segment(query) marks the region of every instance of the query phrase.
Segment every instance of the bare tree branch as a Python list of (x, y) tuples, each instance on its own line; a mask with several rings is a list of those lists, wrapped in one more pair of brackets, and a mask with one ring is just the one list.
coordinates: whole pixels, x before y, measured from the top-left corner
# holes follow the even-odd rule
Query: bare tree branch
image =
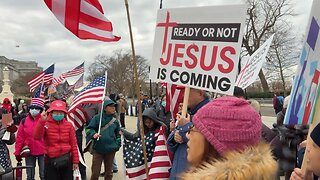
[[(124, 52), (123, 50), (119, 50), (114, 52), (112, 56), (101, 55), (95, 56), (95, 62), (90, 65), (89, 70), (89, 75), (88, 80), (91, 81), (98, 76), (103, 75), (106, 70), (108, 72), (107, 89), (107, 93), (123, 93), (126, 95), (134, 95), (135, 84), (133, 67), (131, 53), (129, 52)], [(137, 55), (136, 57), (137, 61), (138, 71), (139, 82), (143, 83), (147, 80), (148, 76), (148, 69), (149, 65), (147, 64), (147, 60), (141, 56)]]
[[(294, 16), (293, 10), (289, 0), (246, 0), (249, 7), (247, 11), (247, 15), (245, 33), (243, 38), (243, 42), (242, 46), (245, 52), (240, 53), (243, 55), (247, 54), (252, 55), (260, 46), (273, 32), (273, 28), (280, 24), (288, 24), (287, 17)], [(259, 76), (261, 83), (262, 87), (265, 92), (269, 91), (268, 83), (266, 77), (262, 70), (259, 72)], [(279, 64), (272, 62), (277, 58), (272, 57), (266, 58), (270, 65), (274, 65), (274, 67), (279, 67)], [(278, 54), (278, 57), (283, 59), (282, 54)], [(281, 42), (282, 47), (286, 42)], [(287, 39), (287, 42), (291, 42), (290, 39)], [(267, 69), (266, 72), (270, 72)]]

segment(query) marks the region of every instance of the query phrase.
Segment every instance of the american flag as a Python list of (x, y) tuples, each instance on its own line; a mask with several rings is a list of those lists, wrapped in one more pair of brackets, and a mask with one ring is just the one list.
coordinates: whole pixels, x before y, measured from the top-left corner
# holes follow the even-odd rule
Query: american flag
[(35, 93), (34, 97), (31, 100), (31, 105), (37, 105), (43, 107), (44, 105), (44, 84), (43, 82)]
[(184, 90), (180, 88), (177, 88), (178, 86), (174, 84), (172, 84), (166, 83), (166, 111), (169, 112), (170, 110), (172, 117), (172, 119), (175, 119), (176, 115), (178, 112), (178, 110), (179, 104), (183, 102), (183, 100)]
[(64, 73), (59, 76), (60, 77), (54, 78), (53, 77), (53, 82), (54, 86), (56, 86), (62, 82), (65, 78), (76, 76), (84, 73), (84, 62), (72, 70)]
[(103, 76), (97, 78), (86, 87), (79, 92), (73, 99), (69, 109), (69, 110), (71, 113), (74, 109), (82, 104), (87, 103), (101, 103), (103, 99), (104, 93), (105, 80), (106, 80), (105, 76)]
[[(150, 132), (145, 135), (146, 151), (149, 170), (149, 179), (168, 179), (170, 175), (169, 170), (171, 167), (171, 161), (170, 154), (167, 147), (165, 133), (165, 129), (163, 125), (159, 130), (155, 132)], [(137, 180), (141, 180), (146, 179), (146, 174), (145, 170), (143, 150), (140, 137), (132, 141), (125, 139), (124, 143), (125, 142), (123, 150), (125, 166), (126, 168), (126, 173), (127, 179)]]
[(72, 70), (65, 73), (63, 73), (65, 78), (76, 76), (84, 73), (84, 62)]
[(54, 77), (52, 81), (52, 83), (55, 87), (56, 86), (62, 82), (65, 78), (64, 78), (63, 74), (58, 77)]
[(74, 90), (79, 88), (83, 86), (83, 75), (74, 83), (76, 84), (71, 85), (65, 90), (63, 92), (63, 99), (67, 99), (70, 93), (74, 91)]
[(76, 83), (70, 86), (69, 87), (69, 91), (72, 90), (77, 89), (83, 86), (83, 78), (84, 76), (83, 75), (75, 82)]
[(26, 84), (28, 84), (30, 88), (30, 92), (33, 92), (36, 87), (39, 86), (40, 82), (41, 84), (43, 80), (45, 85), (46, 84), (51, 83), (53, 77), (54, 69), (54, 64), (53, 64), (50, 66), (45, 70), (37, 75)]
[(61, 98), (66, 99), (71, 91), (69, 89), (70, 86), (68, 82), (69, 81), (65, 81), (64, 84), (61, 85), (60, 89), (61, 93), (60, 91), (60, 97), (63, 97)]
[(86, 123), (89, 119), (89, 118), (86, 112), (83, 108), (79, 107), (77, 107), (71, 112), (72, 111), (68, 111), (68, 115), (67, 116), (69, 121), (73, 122), (75, 129), (76, 130), (77, 130)]
[(120, 37), (114, 36), (113, 31), (112, 23), (104, 16), (104, 12), (98, 0), (44, 0), (48, 7), (56, 17), (68, 30), (81, 39), (92, 39), (109, 42), (112, 41), (116, 41), (120, 40)]

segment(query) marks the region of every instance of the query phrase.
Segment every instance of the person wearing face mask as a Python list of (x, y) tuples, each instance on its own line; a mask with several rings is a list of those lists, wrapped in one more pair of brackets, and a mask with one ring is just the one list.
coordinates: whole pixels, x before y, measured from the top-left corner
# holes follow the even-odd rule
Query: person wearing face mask
[(22, 161), (22, 157), (25, 157), (25, 162), (27, 166), (32, 166), (32, 169), (28, 168), (27, 171), (27, 180), (35, 180), (35, 171), (36, 161), (38, 161), (39, 171), (39, 176), (41, 180), (45, 180), (44, 169), (44, 142), (42, 138), (38, 140), (33, 137), (33, 132), (38, 122), (41, 121), (41, 113), (44, 108), (43, 102), (36, 101), (38, 99), (33, 98), (29, 107), (28, 106), (29, 112), (25, 118), (21, 120), (16, 137), (15, 150), (14, 154), (18, 162)]
[(43, 139), (45, 143), (45, 180), (69, 180), (73, 179), (73, 170), (78, 169), (79, 159), (77, 143), (76, 137), (75, 130), (71, 122), (67, 121), (65, 117), (67, 113), (66, 107), (66, 103), (60, 100), (56, 100), (51, 103), (50, 107), (47, 112), (41, 112), (41, 120), (39, 120), (36, 126), (33, 136), (38, 140)]

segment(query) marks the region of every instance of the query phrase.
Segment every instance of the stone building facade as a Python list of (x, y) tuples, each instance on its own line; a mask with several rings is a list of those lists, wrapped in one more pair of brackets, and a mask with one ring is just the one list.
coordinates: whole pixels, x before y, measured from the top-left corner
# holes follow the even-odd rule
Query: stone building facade
[(41, 71), (44, 69), (40, 67), (38, 67), (38, 63), (34, 61), (21, 61), (5, 58), (7, 57), (1, 56), (0, 57), (0, 80), (3, 81), (3, 72), (2, 72), (5, 66), (7, 66), (9, 69), (9, 78), (11, 82), (16, 79), (25, 74), (31, 72), (36, 72)]

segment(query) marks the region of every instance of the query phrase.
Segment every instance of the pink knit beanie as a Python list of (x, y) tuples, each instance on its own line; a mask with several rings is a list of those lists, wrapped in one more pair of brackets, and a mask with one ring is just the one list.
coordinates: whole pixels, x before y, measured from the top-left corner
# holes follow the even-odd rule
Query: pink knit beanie
[(259, 115), (256, 110), (252, 108), (246, 100), (240, 98), (232, 97), (221, 97), (213, 100), (197, 111), (192, 120), (193, 124), (205, 137), (210, 144), (213, 145), (220, 155), (222, 155), (229, 151), (236, 150), (243, 150), (246, 146), (255, 145), (259, 143), (261, 138), (261, 129), (262, 123)]

